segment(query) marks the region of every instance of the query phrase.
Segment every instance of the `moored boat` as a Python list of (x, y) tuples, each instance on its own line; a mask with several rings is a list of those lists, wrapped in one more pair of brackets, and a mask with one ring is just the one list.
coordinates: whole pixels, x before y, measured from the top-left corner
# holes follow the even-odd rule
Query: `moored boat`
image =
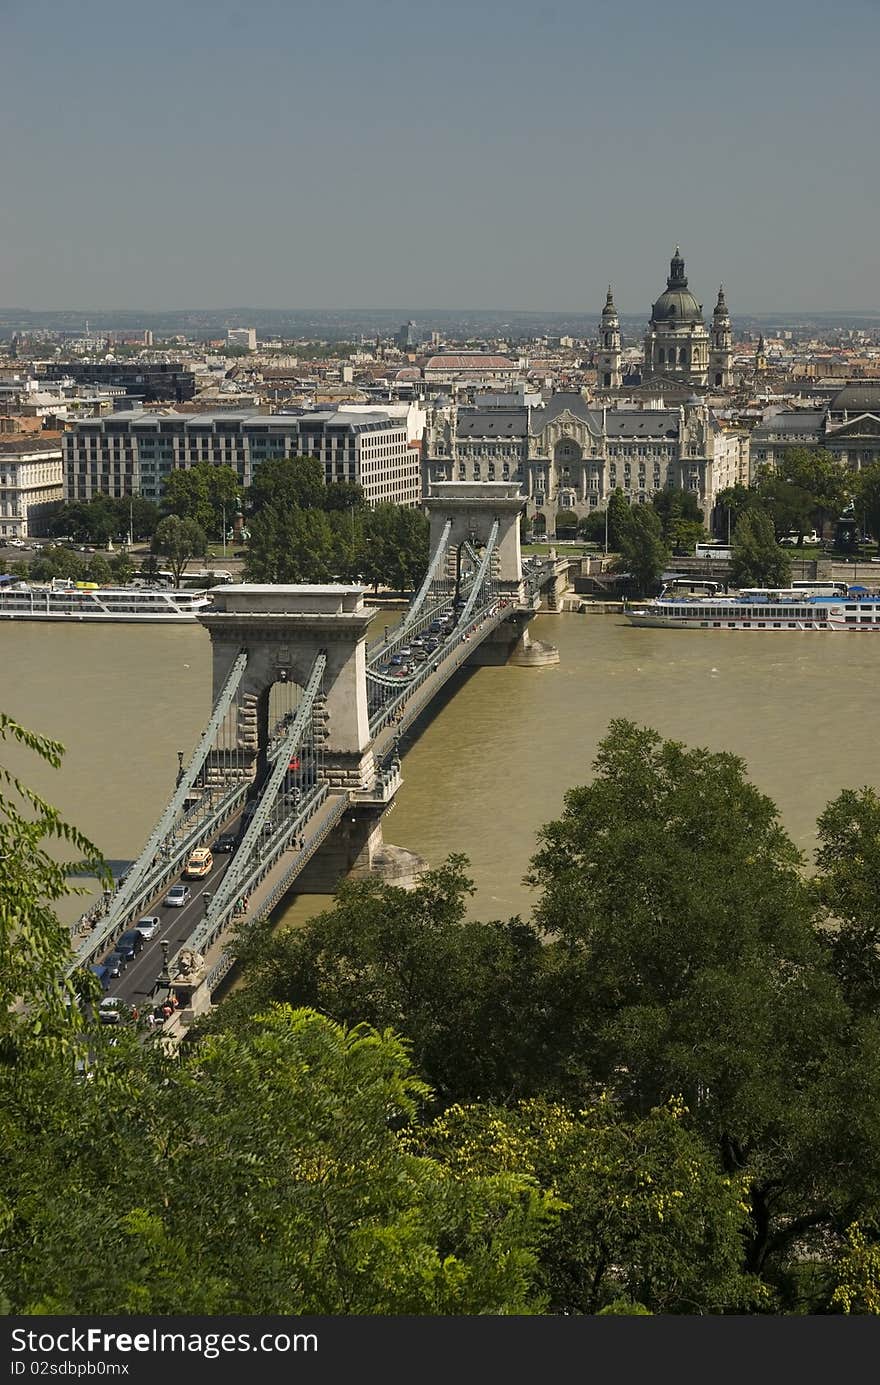
[(803, 593), (754, 592), (691, 599), (663, 598), (625, 609), (626, 619), (634, 626), (668, 629), (705, 629), (833, 631), (880, 631), (880, 599), (873, 597), (862, 598), (821, 595), (805, 597)]
[(0, 587), (0, 620), (22, 620), (35, 621), (193, 624), (200, 612), (211, 606), (211, 596), (204, 590), (188, 591), (158, 588), (100, 587), (91, 583), (38, 585), (25, 582), (8, 583)]

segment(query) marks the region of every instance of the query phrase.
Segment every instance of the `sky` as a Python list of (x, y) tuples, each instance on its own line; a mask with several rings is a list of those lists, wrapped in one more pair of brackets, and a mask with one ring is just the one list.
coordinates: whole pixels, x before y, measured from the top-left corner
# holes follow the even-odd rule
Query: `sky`
[(24, 308), (346, 308), (414, 307), (598, 312), (611, 281), (619, 311), (648, 316), (679, 242), (695, 296), (710, 309), (722, 280), (732, 314), (880, 309), (876, 52), (880, 38), (880, 0), (739, 0), (722, 7), (708, 0), (323, 0), (76, 0), (0, 0), (3, 72), (0, 88), (4, 173), (0, 203), (0, 306)]

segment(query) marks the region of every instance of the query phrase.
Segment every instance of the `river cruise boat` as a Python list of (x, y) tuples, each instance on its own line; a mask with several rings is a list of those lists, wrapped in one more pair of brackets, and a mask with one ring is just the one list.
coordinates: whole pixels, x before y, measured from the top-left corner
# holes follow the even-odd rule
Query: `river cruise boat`
[(807, 596), (801, 591), (753, 589), (725, 596), (719, 594), (696, 598), (660, 598), (642, 605), (627, 607), (624, 612), (630, 624), (643, 627), (669, 629), (702, 629), (842, 631), (880, 631), (880, 597), (817, 595)]
[(92, 583), (39, 585), (22, 582), (0, 584), (0, 620), (128, 623), (193, 624), (201, 612), (212, 605), (208, 592), (153, 588), (100, 587)]

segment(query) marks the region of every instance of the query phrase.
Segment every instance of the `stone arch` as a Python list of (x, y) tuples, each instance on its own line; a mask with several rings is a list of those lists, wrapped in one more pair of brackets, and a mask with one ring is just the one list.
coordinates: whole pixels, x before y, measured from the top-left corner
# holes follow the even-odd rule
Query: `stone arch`
[(571, 467), (578, 463), (582, 460), (582, 450), (579, 444), (571, 437), (564, 435), (556, 443), (554, 449), (554, 461), (558, 467), (566, 466)]

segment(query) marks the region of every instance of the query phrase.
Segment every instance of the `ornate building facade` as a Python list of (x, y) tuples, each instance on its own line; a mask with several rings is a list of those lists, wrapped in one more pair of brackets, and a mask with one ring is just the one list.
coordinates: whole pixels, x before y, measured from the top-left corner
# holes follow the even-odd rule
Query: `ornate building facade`
[(555, 533), (557, 512), (571, 510), (581, 517), (604, 508), (612, 491), (619, 488), (632, 503), (647, 503), (655, 491), (670, 487), (693, 492), (709, 524), (716, 492), (729, 484), (732, 471), (741, 474), (748, 437), (740, 430), (722, 429), (708, 405), (695, 396), (679, 406), (667, 408), (591, 408), (580, 393), (559, 392), (541, 407), (485, 408), (460, 406), (450, 403), (429, 405), (424, 438), (423, 494), (433, 481), (516, 481), (520, 485), (533, 527)]

